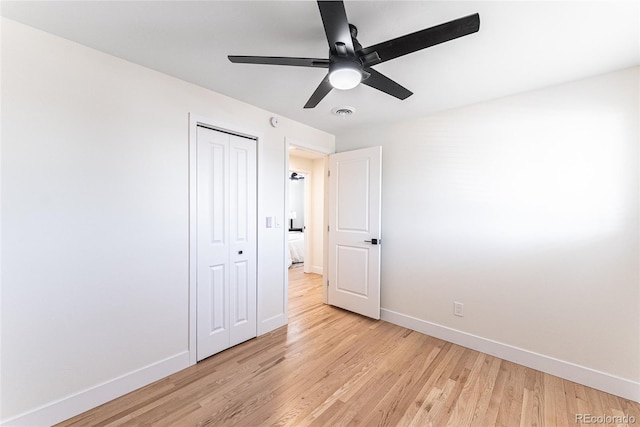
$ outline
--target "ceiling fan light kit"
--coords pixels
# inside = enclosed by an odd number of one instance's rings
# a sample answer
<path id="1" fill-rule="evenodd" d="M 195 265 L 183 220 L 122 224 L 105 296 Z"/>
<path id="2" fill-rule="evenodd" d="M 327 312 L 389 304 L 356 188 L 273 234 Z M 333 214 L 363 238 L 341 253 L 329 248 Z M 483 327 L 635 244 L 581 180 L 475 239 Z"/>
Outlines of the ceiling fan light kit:
<path id="1" fill-rule="evenodd" d="M 372 66 L 442 43 L 480 31 L 480 19 L 477 13 L 374 45 L 364 48 L 357 40 L 357 27 L 348 23 L 343 1 L 317 1 L 329 47 L 329 59 L 284 57 L 244 56 L 229 55 L 228 59 L 234 63 L 295 66 L 321 68 L 328 68 L 328 72 L 303 108 L 314 108 L 334 88 L 342 90 L 353 89 L 361 83 L 401 100 L 408 98 L 413 93 L 401 85 L 373 69 Z"/>
<path id="2" fill-rule="evenodd" d="M 362 72 L 356 64 L 349 62 L 335 62 L 330 65 L 329 70 L 329 82 L 334 89 L 346 90 L 352 89 L 359 85 L 362 79 Z"/>

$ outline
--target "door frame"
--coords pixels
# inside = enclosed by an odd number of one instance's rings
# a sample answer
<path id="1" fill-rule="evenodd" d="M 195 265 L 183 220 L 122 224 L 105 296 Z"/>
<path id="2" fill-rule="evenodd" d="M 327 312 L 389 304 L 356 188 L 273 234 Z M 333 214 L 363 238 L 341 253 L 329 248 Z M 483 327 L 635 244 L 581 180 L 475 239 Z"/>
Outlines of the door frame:
<path id="1" fill-rule="evenodd" d="M 197 198 L 196 185 L 197 181 L 196 166 L 197 127 L 200 125 L 223 132 L 254 139 L 256 143 L 256 169 L 257 183 L 256 192 L 257 198 L 256 203 L 257 207 L 256 242 L 256 270 L 258 274 L 260 261 L 260 245 L 262 233 L 259 220 L 262 216 L 262 190 L 263 186 L 262 171 L 261 167 L 263 155 L 262 133 L 232 123 L 228 123 L 217 119 L 189 113 L 189 144 L 188 149 L 189 169 L 188 174 L 189 196 L 189 264 L 188 317 L 188 341 L 189 365 L 195 365 L 197 361 L 196 345 L 197 341 L 197 319 L 196 315 L 197 305 L 197 285 L 196 276 L 197 257 L 196 202 Z M 256 308 L 257 332 L 260 336 L 260 300 L 261 278 L 257 273 L 256 284 Z"/>
<path id="2" fill-rule="evenodd" d="M 328 234 L 327 230 L 328 226 L 328 215 L 329 211 L 328 200 L 328 169 L 329 167 L 328 156 L 335 153 L 335 149 L 333 150 L 318 146 L 289 137 L 285 137 L 285 174 L 289 174 L 290 164 L 289 158 L 290 154 L 290 147 L 294 147 L 319 153 L 324 156 L 324 164 L 323 177 L 324 181 L 323 210 L 324 211 L 323 218 L 323 283 L 327 284 L 328 274 Z M 284 274 L 285 295 L 288 295 L 288 289 L 289 285 L 288 278 L 288 272 L 287 257 L 284 253 L 284 260 L 283 264 Z M 288 180 L 285 175 L 284 189 L 285 196 L 284 201 L 284 212 L 288 212 L 289 206 L 289 189 Z M 328 291 L 326 286 L 323 286 L 322 298 L 325 305 L 328 301 Z M 285 252 L 288 249 L 288 230 L 283 236 Z M 285 312 L 288 317 L 288 306 L 286 306 Z M 284 217 L 288 218 L 288 214 Z"/>

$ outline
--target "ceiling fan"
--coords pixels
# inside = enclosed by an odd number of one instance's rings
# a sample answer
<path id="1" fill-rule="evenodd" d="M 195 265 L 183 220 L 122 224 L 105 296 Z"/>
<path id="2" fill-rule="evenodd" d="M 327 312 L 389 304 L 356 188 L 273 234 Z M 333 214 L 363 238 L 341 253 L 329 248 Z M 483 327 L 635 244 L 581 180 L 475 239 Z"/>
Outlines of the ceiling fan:
<path id="1" fill-rule="evenodd" d="M 328 73 L 306 103 L 304 108 L 313 108 L 334 88 L 344 90 L 351 89 L 362 83 L 402 100 L 412 96 L 412 92 L 372 68 L 373 66 L 410 53 L 477 32 L 480 24 L 479 14 L 474 14 L 364 48 L 357 40 L 358 31 L 354 25 L 348 23 L 343 1 L 319 1 L 317 1 L 329 46 L 329 59 L 290 57 L 243 56 L 229 55 L 229 60 L 234 63 L 298 66 L 305 67 L 328 68 Z"/>

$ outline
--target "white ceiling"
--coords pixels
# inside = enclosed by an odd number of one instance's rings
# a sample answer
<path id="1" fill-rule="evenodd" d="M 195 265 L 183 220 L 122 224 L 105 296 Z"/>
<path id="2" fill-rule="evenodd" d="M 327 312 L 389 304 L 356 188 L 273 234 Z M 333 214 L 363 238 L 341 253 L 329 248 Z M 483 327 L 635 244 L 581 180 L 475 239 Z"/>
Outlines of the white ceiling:
<path id="1" fill-rule="evenodd" d="M 534 1 L 345 1 L 349 21 L 358 27 L 360 44 L 367 46 L 477 12 L 481 18 L 480 32 L 377 65 L 376 69 L 414 92 L 407 100 L 401 101 L 362 85 L 350 91 L 332 91 L 314 110 L 302 108 L 326 73 L 325 69 L 239 64 L 229 63 L 227 55 L 294 56 L 327 58 L 328 49 L 317 5 L 311 1 L 78 1 L 58 2 L 2 1 L 0 14 L 9 18 L 193 83 L 335 134 L 354 126 L 395 121 L 629 67 L 640 63 L 640 1 Z M 333 116 L 330 109 L 345 105 L 355 107 L 356 113 L 347 118 Z"/>

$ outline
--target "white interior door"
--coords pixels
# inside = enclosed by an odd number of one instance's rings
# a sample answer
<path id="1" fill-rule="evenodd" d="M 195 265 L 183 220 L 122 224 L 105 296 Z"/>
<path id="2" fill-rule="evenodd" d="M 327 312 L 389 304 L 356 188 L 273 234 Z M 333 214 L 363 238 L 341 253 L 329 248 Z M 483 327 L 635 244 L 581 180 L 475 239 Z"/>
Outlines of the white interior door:
<path id="1" fill-rule="evenodd" d="M 380 319 L 380 267 L 381 211 L 381 147 L 373 147 L 364 149 L 330 155 L 329 248 L 329 274 L 328 303 L 376 319 Z"/>
<path id="2" fill-rule="evenodd" d="M 197 238 L 196 249 L 196 279 L 197 297 L 196 310 L 197 360 L 201 360 L 225 349 L 256 336 L 257 329 L 256 302 L 256 142 L 250 139 L 198 126 L 196 146 L 196 218 Z"/>

